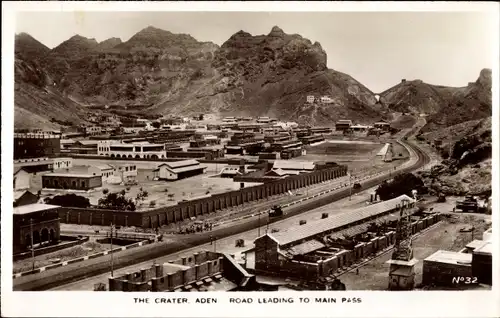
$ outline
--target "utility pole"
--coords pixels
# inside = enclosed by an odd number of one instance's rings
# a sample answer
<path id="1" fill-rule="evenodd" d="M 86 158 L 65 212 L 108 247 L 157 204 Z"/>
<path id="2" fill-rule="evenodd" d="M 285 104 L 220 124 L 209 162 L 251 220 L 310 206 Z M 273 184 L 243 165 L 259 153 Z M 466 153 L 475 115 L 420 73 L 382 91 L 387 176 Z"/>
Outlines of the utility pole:
<path id="1" fill-rule="evenodd" d="M 349 201 L 351 201 L 352 192 L 351 179 L 351 172 L 348 172 L 349 182 Z"/>
<path id="2" fill-rule="evenodd" d="M 110 250 L 111 256 L 111 277 L 115 277 L 113 275 L 113 267 L 114 263 L 113 254 L 113 235 L 114 227 L 113 223 L 111 223 L 110 236 L 111 252 Z"/>
<path id="3" fill-rule="evenodd" d="M 258 213 L 258 237 L 260 237 L 260 213 Z"/>
<path id="4" fill-rule="evenodd" d="M 34 246 L 33 229 L 33 220 L 31 217 L 30 222 L 30 229 L 31 245 L 32 263 L 32 270 L 35 270 L 35 259 Z"/>
<path id="5" fill-rule="evenodd" d="M 214 253 L 216 253 L 216 243 L 217 239 L 214 235 L 214 242 L 213 240 L 214 244 Z"/>

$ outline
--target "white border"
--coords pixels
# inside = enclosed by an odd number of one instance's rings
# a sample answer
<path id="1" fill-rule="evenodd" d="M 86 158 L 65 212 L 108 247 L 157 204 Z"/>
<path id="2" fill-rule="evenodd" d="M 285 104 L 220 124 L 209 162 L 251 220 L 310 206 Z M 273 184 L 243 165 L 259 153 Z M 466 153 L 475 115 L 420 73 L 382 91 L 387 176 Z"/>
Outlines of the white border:
<path id="1" fill-rule="evenodd" d="M 493 290 L 484 292 L 356 292 L 352 291 L 342 292 L 258 293 L 183 293 L 177 296 L 193 299 L 197 297 L 217 297 L 218 305 L 177 305 L 133 304 L 133 297 L 149 297 L 153 303 L 155 298 L 168 295 L 160 293 L 103 293 L 81 292 L 12 292 L 12 246 L 8 242 L 12 235 L 11 223 L 12 191 L 12 163 L 11 156 L 13 149 L 13 72 L 14 11 L 210 11 L 349 11 L 487 11 L 495 16 L 495 23 L 492 27 L 492 40 L 497 42 L 493 72 L 493 170 L 493 222 L 495 226 L 493 233 L 496 256 L 499 250 L 499 168 L 498 163 L 500 151 L 498 143 L 499 133 L 499 65 L 498 42 L 499 36 L 498 3 L 436 2 L 394 2 L 390 3 L 376 2 L 313 2 L 174 2 L 168 3 L 146 2 L 2 2 L 2 177 L 2 194 L 1 198 L 3 219 L 1 232 L 4 237 L 2 249 L 2 277 L 1 286 L 2 316 L 15 316 L 62 317 L 83 316 L 96 317 L 100 316 L 143 317 L 163 316 L 188 317 L 200 316 L 221 317 L 239 316 L 244 317 L 265 316 L 288 317 L 307 317 L 336 316 L 355 317 L 362 316 L 385 317 L 411 316 L 416 317 L 461 317 L 500 316 L 499 284 L 494 285 Z M 295 297 L 295 304 L 281 305 L 233 305 L 228 303 L 228 297 L 248 297 L 255 299 L 259 297 Z M 314 296 L 337 297 L 338 303 L 329 305 L 313 304 Z M 362 297 L 362 304 L 340 304 L 341 297 Z M 493 281 L 500 282 L 499 257 L 494 257 Z M 308 297 L 312 299 L 310 305 L 298 304 L 298 297 Z M 174 293 L 168 293 L 169 298 L 178 295 Z"/>

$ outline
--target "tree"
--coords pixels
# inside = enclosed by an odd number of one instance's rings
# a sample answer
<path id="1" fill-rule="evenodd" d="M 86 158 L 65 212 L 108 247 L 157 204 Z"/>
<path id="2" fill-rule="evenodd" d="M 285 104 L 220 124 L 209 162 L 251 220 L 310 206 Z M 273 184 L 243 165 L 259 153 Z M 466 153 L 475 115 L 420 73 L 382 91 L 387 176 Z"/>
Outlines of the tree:
<path id="1" fill-rule="evenodd" d="M 421 194 L 426 193 L 427 191 L 421 178 L 418 177 L 410 173 L 403 173 L 405 174 L 400 174 L 394 177 L 393 181 L 389 182 L 384 182 L 377 188 L 376 193 L 380 198 L 382 200 L 387 200 L 392 199 L 404 194 L 412 197 L 412 190 L 417 190 Z"/>
<path id="2" fill-rule="evenodd" d="M 102 192 L 105 196 L 106 195 L 109 193 L 109 189 L 105 188 L 102 190 Z"/>
<path id="3" fill-rule="evenodd" d="M 90 206 L 91 205 L 89 199 L 75 194 L 66 194 L 64 195 L 58 195 L 52 198 L 47 198 L 45 199 L 45 203 L 50 204 L 57 205 L 65 207 L 69 207 L 86 208 Z"/>
<path id="4" fill-rule="evenodd" d="M 149 206 L 151 207 L 155 207 L 156 205 L 156 200 L 155 202 L 154 200 L 150 202 Z"/>
<path id="5" fill-rule="evenodd" d="M 136 197 L 136 204 L 139 204 L 140 202 L 145 200 L 148 196 L 148 192 L 143 190 L 142 186 L 139 190 L 139 192 Z"/>
<path id="6" fill-rule="evenodd" d="M 159 129 L 161 127 L 161 123 L 156 121 L 154 122 L 152 122 L 152 126 L 156 129 Z"/>
<path id="7" fill-rule="evenodd" d="M 119 210 L 128 211 L 136 211 L 136 206 L 133 200 L 125 197 L 125 191 L 123 190 L 120 192 L 112 193 L 108 193 L 105 197 L 98 200 L 98 207 L 101 209 Z"/>

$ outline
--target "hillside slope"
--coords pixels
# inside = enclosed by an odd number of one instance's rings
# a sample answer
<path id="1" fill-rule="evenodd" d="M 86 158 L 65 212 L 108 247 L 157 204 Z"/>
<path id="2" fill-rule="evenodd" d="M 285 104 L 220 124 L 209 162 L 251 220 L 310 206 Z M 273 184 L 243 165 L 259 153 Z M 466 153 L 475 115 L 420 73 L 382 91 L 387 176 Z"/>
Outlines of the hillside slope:
<path id="1" fill-rule="evenodd" d="M 422 131 L 427 132 L 454 125 L 471 120 L 485 118 L 492 115 L 491 69 L 483 69 L 480 73 L 479 78 L 474 82 L 469 83 L 467 87 L 447 87 L 427 84 L 420 80 L 408 81 L 404 81 L 380 94 L 380 99 L 382 103 L 392 111 L 407 113 L 411 113 L 417 115 L 424 113 L 428 115 L 427 124 Z"/>

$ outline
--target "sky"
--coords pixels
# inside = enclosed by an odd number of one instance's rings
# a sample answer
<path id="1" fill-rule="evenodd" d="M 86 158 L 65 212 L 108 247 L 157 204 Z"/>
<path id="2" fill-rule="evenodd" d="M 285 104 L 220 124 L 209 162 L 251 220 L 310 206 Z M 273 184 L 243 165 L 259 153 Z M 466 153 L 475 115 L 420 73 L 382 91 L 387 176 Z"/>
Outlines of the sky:
<path id="1" fill-rule="evenodd" d="M 493 68 L 496 41 L 492 39 L 492 18 L 483 12 L 274 12 L 270 13 L 264 12 L 21 12 L 16 15 L 16 33 L 26 32 L 50 48 L 54 47 L 76 34 L 101 41 L 111 37 L 118 37 L 125 41 L 145 27 L 152 26 L 175 33 L 186 33 L 201 41 L 209 41 L 221 45 L 234 33 L 243 30 L 253 35 L 268 34 L 273 26 L 278 26 L 289 34 L 298 34 L 322 45 L 328 56 L 327 67 L 350 75 L 374 92 L 379 93 L 397 84 L 404 78 L 408 80 L 419 79 L 430 84 L 450 86 L 464 86 L 478 78 L 480 70 L 484 68 Z"/>

